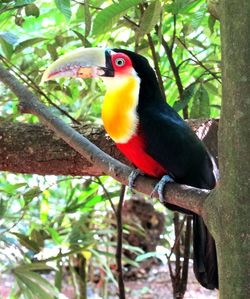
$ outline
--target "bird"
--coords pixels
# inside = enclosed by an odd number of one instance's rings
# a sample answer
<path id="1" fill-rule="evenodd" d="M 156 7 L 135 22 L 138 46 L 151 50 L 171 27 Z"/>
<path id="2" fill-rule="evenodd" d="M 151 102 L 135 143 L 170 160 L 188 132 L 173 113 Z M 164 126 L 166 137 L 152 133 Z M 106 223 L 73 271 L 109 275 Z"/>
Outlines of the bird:
<path id="1" fill-rule="evenodd" d="M 118 148 L 134 165 L 140 172 L 158 179 L 165 177 L 165 181 L 173 181 L 179 184 L 183 184 L 198 188 L 213 189 L 216 184 L 216 178 L 214 172 L 214 165 L 211 157 L 204 145 L 189 126 L 181 117 L 166 101 L 160 89 L 154 69 L 150 65 L 148 60 L 143 56 L 127 49 L 89 48 L 81 47 L 63 55 L 49 66 L 43 75 L 42 82 L 62 77 L 88 78 L 93 77 L 101 77 L 106 87 L 102 108 L 102 118 L 105 129 Z M 172 204 L 166 203 L 167 207 L 172 210 L 188 214 L 193 216 L 193 266 L 195 275 L 200 284 L 207 289 L 213 289 L 218 288 L 218 270 L 216 248 L 214 239 L 208 230 L 201 216 Z"/>

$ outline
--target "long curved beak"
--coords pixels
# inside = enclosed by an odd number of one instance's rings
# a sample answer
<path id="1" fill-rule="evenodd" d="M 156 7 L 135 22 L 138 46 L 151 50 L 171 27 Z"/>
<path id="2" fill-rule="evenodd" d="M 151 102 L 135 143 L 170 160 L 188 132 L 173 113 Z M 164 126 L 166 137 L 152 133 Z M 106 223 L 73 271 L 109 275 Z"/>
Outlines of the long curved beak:
<path id="1" fill-rule="evenodd" d="M 48 68 L 44 73 L 41 80 L 42 83 L 46 81 L 51 80 L 62 77 L 75 77 L 82 78 L 99 77 L 97 76 L 106 77 L 114 77 L 114 71 L 112 67 L 110 55 L 111 51 L 107 49 L 97 48 L 79 48 L 68 53 L 62 56 L 51 64 Z"/>

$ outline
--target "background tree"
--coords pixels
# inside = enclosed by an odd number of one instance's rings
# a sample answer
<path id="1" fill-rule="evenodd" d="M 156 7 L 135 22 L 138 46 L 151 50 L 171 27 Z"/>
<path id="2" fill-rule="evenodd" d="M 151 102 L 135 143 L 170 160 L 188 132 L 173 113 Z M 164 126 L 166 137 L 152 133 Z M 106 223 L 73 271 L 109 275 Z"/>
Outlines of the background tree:
<path id="1" fill-rule="evenodd" d="M 186 118 L 217 117 L 220 111 L 221 86 L 220 71 L 220 50 L 218 14 L 216 3 L 209 1 L 209 15 L 206 1 L 175 0 L 170 2 L 125 0 L 118 3 L 106 1 L 55 1 L 55 4 L 43 1 L 2 1 L 0 8 L 0 20 L 1 28 L 0 39 L 3 63 L 45 102 L 54 106 L 54 114 L 62 113 L 64 119 L 75 123 L 86 122 L 99 124 L 100 105 L 104 87 L 99 82 L 83 81 L 79 89 L 79 83 L 61 79 L 60 83 L 52 82 L 41 90 L 39 84 L 42 73 L 50 61 L 69 50 L 81 46 L 99 46 L 122 47 L 133 49 L 148 57 L 154 66 L 163 92 L 165 91 L 167 101 Z M 75 254 L 80 254 L 84 266 L 92 253 L 94 263 L 105 269 L 107 279 L 115 280 L 109 267 L 109 247 L 113 246 L 112 237 L 100 232 L 101 227 L 112 231 L 111 222 L 104 216 L 105 221 L 96 224 L 96 215 L 105 214 L 107 208 L 106 199 L 112 197 L 115 201 L 119 195 L 119 186 L 107 177 L 96 179 L 69 178 L 61 177 L 51 179 L 31 176 L 15 176 L 5 173 L 1 177 L 2 192 L 1 205 L 1 213 L 4 220 L 1 237 L 1 244 L 4 248 L 15 245 L 19 252 L 23 253 L 18 260 L 28 262 L 34 259 L 34 254 L 45 248 L 56 248 L 55 256 L 43 259 L 44 263 L 23 265 L 12 269 L 18 285 L 16 294 L 24 293 L 26 297 L 32 298 L 35 289 L 40 298 L 56 295 L 55 289 L 39 276 L 34 274 L 32 270 L 48 270 L 45 262 L 53 260 L 57 267 L 55 278 L 55 286 L 61 290 L 62 261 L 66 256 L 77 294 L 84 294 L 84 289 L 73 266 Z M 2 103 L 1 110 L 2 118 L 9 121 L 37 123 L 37 117 L 19 114 L 17 107 L 17 101 L 5 86 L 1 86 Z M 222 198 L 227 197 L 222 192 L 228 192 L 228 168 L 222 174 L 219 205 L 215 207 L 208 200 L 206 216 L 218 243 L 221 260 L 223 252 L 228 252 L 224 245 L 229 239 L 221 241 L 222 227 L 220 231 L 211 219 L 217 215 L 214 211 L 218 209 L 221 215 Z M 225 38 L 225 56 L 224 65 L 234 65 L 228 62 L 228 45 L 232 43 L 226 26 L 236 11 L 247 17 L 245 24 L 249 26 L 249 18 L 246 0 L 241 7 L 236 5 L 236 1 L 230 0 L 230 4 L 223 3 L 222 20 Z M 169 237 L 165 234 L 161 244 L 169 248 L 173 246 L 176 258 L 176 271 L 172 276 L 173 283 L 180 280 L 180 228 L 185 226 L 175 215 L 175 229 L 168 227 L 168 233 L 176 234 L 177 240 L 168 245 Z M 231 199 L 223 210 L 226 214 L 234 210 L 237 188 L 241 188 L 242 199 L 249 186 L 241 187 L 241 180 L 229 181 L 234 191 L 230 193 Z M 221 273 L 232 273 L 221 277 L 222 297 L 228 298 L 226 283 L 228 277 L 233 278 L 232 269 L 226 269 L 229 263 L 220 263 Z M 230 217 L 230 227 L 242 229 L 240 236 L 244 239 L 245 251 L 247 251 L 247 217 L 245 221 L 246 226 L 234 226 L 234 219 L 244 219 L 239 207 L 238 215 Z M 243 29 L 238 42 L 245 42 L 242 51 L 242 63 L 235 69 L 239 70 L 237 78 L 241 78 L 248 47 Z M 236 299 L 244 294 L 246 279 L 238 275 Z M 239 87 L 230 76 L 225 75 L 225 91 L 228 99 L 234 93 L 228 92 L 227 87 Z M 31 142 L 19 136 L 25 152 L 34 156 Z M 225 163 L 228 155 L 221 145 L 222 165 L 237 165 L 231 153 L 230 164 Z M 5 270 L 16 264 L 16 260 L 7 255 L 7 262 L 1 264 Z M 240 136 L 238 131 L 243 117 L 238 117 L 233 136 Z M 225 119 L 233 124 L 229 109 L 225 108 Z M 10 159 L 15 156 L 6 154 L 6 148 L 1 146 L 1 155 Z M 174 289 L 175 294 L 181 290 L 181 297 L 185 291 L 183 284 Z M 48 166 L 55 156 L 54 152 L 45 158 Z M 15 126 L 9 125 L 9 136 L 14 136 Z M 228 144 L 227 134 L 222 134 L 222 144 Z M 101 253 L 96 240 L 107 247 Z M 41 173 L 37 171 L 27 171 L 25 167 L 18 172 Z M 25 127 L 22 134 L 27 135 L 31 127 Z M 245 175 L 246 179 L 249 165 L 244 163 Z M 166 219 L 168 224 L 173 216 L 169 213 Z M 2 163 L 2 170 L 8 170 L 6 163 Z M 237 103 L 244 107 L 246 99 Z M 233 245 L 226 247 L 231 249 L 237 256 Z M 247 78 L 243 89 L 247 93 Z M 240 232 L 235 229 L 229 231 L 235 234 Z M 234 53 L 241 54 L 238 49 L 234 49 Z M 228 124 L 223 124 L 223 128 L 229 128 Z M 231 3 L 234 9 L 227 9 Z M 235 172 L 230 167 L 230 175 Z M 230 289 L 230 299 L 234 292 Z M 233 153 L 242 153 L 236 149 Z M 241 21 L 238 26 L 244 26 Z M 227 223 L 228 218 L 221 223 Z M 66 252 L 61 251 L 66 246 Z M 8 127 L 6 123 L 1 127 Z"/>

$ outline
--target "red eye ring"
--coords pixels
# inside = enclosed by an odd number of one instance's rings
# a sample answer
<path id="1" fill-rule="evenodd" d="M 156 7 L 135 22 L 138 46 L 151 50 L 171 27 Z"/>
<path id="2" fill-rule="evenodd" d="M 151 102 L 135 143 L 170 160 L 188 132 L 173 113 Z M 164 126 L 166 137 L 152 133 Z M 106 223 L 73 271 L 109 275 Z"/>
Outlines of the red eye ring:
<path id="1" fill-rule="evenodd" d="M 118 57 L 120 58 L 116 58 L 115 60 L 115 64 L 117 67 L 121 67 L 125 65 L 125 63 L 126 63 L 124 58 Z"/>

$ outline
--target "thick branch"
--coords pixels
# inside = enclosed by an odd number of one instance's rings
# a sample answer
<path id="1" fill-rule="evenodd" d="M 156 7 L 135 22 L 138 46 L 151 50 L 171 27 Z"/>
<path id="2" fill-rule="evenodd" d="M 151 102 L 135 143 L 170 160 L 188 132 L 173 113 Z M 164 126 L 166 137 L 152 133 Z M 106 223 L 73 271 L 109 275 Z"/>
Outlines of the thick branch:
<path id="1" fill-rule="evenodd" d="M 79 153 L 87 159 L 90 163 L 95 164 L 100 168 L 102 172 L 110 176 L 126 185 L 128 184 L 128 177 L 131 171 L 131 168 L 116 160 L 102 151 L 79 133 L 52 114 L 46 106 L 41 103 L 37 97 L 33 94 L 2 66 L 0 64 L 0 80 L 14 92 L 20 101 L 20 108 L 23 113 L 31 113 L 38 116 L 41 122 L 43 123 L 56 133 L 57 136 L 61 138 Z M 209 193 L 209 191 L 173 184 L 169 184 L 164 194 L 166 202 L 171 203 L 192 211 L 198 214 L 202 214 L 202 208 Z M 150 195 L 156 182 L 154 179 L 140 176 L 136 181 L 135 186 L 136 190 Z"/>
<path id="2" fill-rule="evenodd" d="M 16 173 L 27 173 L 45 175 L 61 175 L 84 176 L 84 175 L 97 176 L 103 175 L 102 169 L 99 168 L 98 165 L 89 162 L 83 157 L 55 135 L 52 131 L 40 124 L 32 124 L 5 122 L 0 122 L 0 170 Z M 103 128 L 88 124 L 83 124 L 80 126 L 73 126 L 77 131 L 105 152 L 126 165 L 131 165 L 115 146 L 111 139 L 107 137 Z M 214 120 L 212 121 L 188 120 L 192 127 L 200 136 L 205 135 L 204 140 L 213 156 L 217 156 L 217 132 L 218 122 Z"/>

